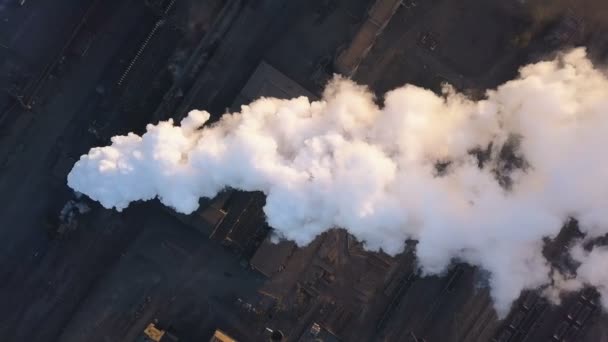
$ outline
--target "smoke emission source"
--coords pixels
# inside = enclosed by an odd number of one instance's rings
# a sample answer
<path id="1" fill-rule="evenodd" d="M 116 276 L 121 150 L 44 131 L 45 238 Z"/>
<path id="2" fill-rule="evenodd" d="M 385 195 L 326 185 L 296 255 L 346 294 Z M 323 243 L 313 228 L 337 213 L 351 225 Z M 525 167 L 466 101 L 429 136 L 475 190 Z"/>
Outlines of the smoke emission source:
<path id="1" fill-rule="evenodd" d="M 590 62 L 584 49 L 576 49 L 550 60 L 522 67 L 519 77 L 487 92 L 486 99 L 474 102 L 446 87 L 443 96 L 409 84 L 386 93 L 382 106 L 377 106 L 371 93 L 364 87 L 338 77 L 328 85 L 321 100 L 314 103 L 303 97 L 288 100 L 262 98 L 242 107 L 240 113 L 226 114 L 216 123 L 205 125 L 211 115 L 195 109 L 177 125 L 171 120 L 148 126 L 144 135 L 113 136 L 111 146 L 94 148 L 77 162 L 68 177 L 69 186 L 108 207 L 122 210 L 134 201 L 156 199 L 182 213 L 196 211 L 200 197 L 212 197 L 225 188 L 264 192 L 267 196 L 265 214 L 276 235 L 305 246 L 321 233 L 337 226 L 346 229 L 372 250 L 381 250 L 393 255 L 401 252 L 407 239 L 417 240 L 416 252 L 420 269 L 427 275 L 442 273 L 455 260 L 480 267 L 490 274 L 491 293 L 498 314 L 504 315 L 522 290 L 543 287 L 557 294 L 590 285 L 598 287 L 604 306 L 608 307 L 608 251 L 599 246 L 590 251 L 582 248 L 582 241 L 571 249 L 571 257 L 580 264 L 577 274 L 556 273 L 542 254 L 543 238 L 555 237 L 569 218 L 576 218 L 587 240 L 608 233 L 608 160 L 604 151 L 608 144 L 608 78 Z"/>

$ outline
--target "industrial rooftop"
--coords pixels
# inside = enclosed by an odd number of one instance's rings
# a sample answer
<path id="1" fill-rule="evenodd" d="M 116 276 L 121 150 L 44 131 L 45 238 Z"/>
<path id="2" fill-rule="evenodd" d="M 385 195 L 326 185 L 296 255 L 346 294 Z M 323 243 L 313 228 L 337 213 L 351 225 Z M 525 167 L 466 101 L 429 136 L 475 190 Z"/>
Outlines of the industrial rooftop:
<path id="1" fill-rule="evenodd" d="M 336 74 L 363 84 L 379 95 L 407 82 L 440 93 L 445 82 L 473 99 L 516 76 L 519 68 L 573 46 L 586 46 L 592 60 L 605 64 L 608 57 L 608 2 L 601 0 L 568 1 L 408 0 L 26 0 L 0 0 L 0 186 L 3 204 L 0 208 L 0 297 L 5 308 L 0 314 L 0 335 L 7 341 L 421 341 L 608 341 L 608 318 L 593 287 L 564 296 L 560 305 L 554 305 L 538 291 L 524 291 L 505 317 L 497 317 L 483 270 L 457 261 L 442 275 L 424 276 L 418 267 L 414 241 L 408 241 L 403 253 L 394 256 L 366 249 L 363 243 L 340 227 L 323 233 L 305 247 L 279 238 L 266 221 L 264 193 L 226 189 L 213 199 L 201 199 L 199 208 L 192 215 L 179 214 L 155 201 L 139 202 L 118 213 L 70 190 L 65 180 L 75 162 L 92 147 L 109 144 L 113 135 L 144 132 L 146 123 L 173 118 L 177 123 L 193 108 L 208 110 L 212 121 L 260 97 L 291 98 L 305 96 L 312 100 L 322 98 L 325 85 Z M 564 246 L 581 232 L 567 226 L 543 251 L 553 263 L 564 263 Z"/>

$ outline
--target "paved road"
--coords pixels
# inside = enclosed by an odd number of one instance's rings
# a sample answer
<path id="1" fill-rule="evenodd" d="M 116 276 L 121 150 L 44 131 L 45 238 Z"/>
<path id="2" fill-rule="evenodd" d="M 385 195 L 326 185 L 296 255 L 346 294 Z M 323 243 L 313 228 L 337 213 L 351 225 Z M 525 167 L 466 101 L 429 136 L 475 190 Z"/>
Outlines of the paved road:
<path id="1" fill-rule="evenodd" d="M 53 77 L 44 82 L 32 111 L 17 111 L 11 124 L 0 127 L 0 216 L 0 302 L 13 309 L 0 312 L 0 336 L 10 341 L 89 340 L 122 340 L 138 334 L 158 307 L 141 309 L 139 304 L 144 292 L 152 297 L 157 305 L 169 308 L 158 313 L 164 319 L 191 332 L 194 338 L 206 337 L 219 321 L 228 320 L 236 327 L 239 320 L 227 313 L 233 311 L 223 307 L 236 295 L 257 288 L 250 283 L 258 276 L 241 268 L 236 257 L 219 246 L 214 247 L 195 232 L 165 232 L 179 225 L 172 217 L 147 217 L 147 212 L 158 212 L 158 208 L 136 209 L 124 215 L 98 208 L 83 218 L 77 231 L 69 233 L 59 240 L 48 239 L 48 216 L 54 217 L 71 194 L 64 181 L 68 169 L 57 169 L 69 157 L 77 157 L 97 141 L 86 131 L 93 121 L 104 121 L 114 130 L 122 130 L 142 119 L 144 113 L 130 113 L 128 118 L 120 117 L 122 100 L 135 96 L 129 85 L 118 89 L 116 82 L 149 30 L 146 25 L 156 21 L 141 0 L 110 0 L 97 9 L 92 20 L 98 24 L 96 37 L 87 55 L 79 58 L 69 57 L 61 71 L 53 71 Z M 142 68 L 161 68 L 168 51 L 141 58 Z M 166 41 L 176 38 L 175 31 L 165 30 L 157 38 Z M 198 296 L 202 284 L 208 284 L 208 293 L 215 293 L 215 298 Z M 179 245 L 186 244 L 185 254 L 172 246 L 156 246 L 167 241 Z M 232 276 L 238 280 L 225 287 L 221 280 Z M 132 76 L 134 85 L 141 81 L 135 71 Z M 196 308 L 207 308 L 208 312 L 191 309 L 196 297 Z M 173 300 L 180 291 L 186 291 L 190 294 Z M 139 254 L 154 260 L 141 262 Z M 116 299 L 100 310 L 108 298 Z M 11 34 L 21 34 L 17 25 Z M 149 263 L 156 263 L 158 267 L 146 268 Z"/>
<path id="2" fill-rule="evenodd" d="M 300 6 L 299 2 L 263 1 L 258 1 L 255 6 L 251 4 L 246 5 L 241 12 L 238 19 L 231 27 L 205 68 L 176 112 L 178 117 L 193 108 L 205 108 L 213 114 L 222 114 L 226 105 L 234 99 L 246 81 L 262 59 L 264 54 L 271 45 L 285 33 L 285 28 Z"/>
<path id="3" fill-rule="evenodd" d="M 84 58 L 69 61 L 69 69 L 61 77 L 49 80 L 42 90 L 40 102 L 29 112 L 18 112 L 13 125 L 2 129 L 0 139 L 0 210 L 0 300 L 13 309 L 0 312 L 0 336 L 10 341 L 53 341 L 90 285 L 111 265 L 114 255 L 121 252 L 118 246 L 130 240 L 128 234 L 107 237 L 91 226 L 91 234 L 83 233 L 78 244 L 62 244 L 48 239 L 46 231 L 47 215 L 54 215 L 69 196 L 64 174 L 57 178 L 51 173 L 60 157 L 62 146 L 83 146 L 82 136 L 73 132 L 66 136 L 66 130 L 76 118 L 86 123 L 87 104 L 99 83 L 105 78 L 109 68 L 122 68 L 120 61 L 129 55 L 122 48 L 136 45 L 128 42 L 141 17 L 147 14 L 141 1 L 104 0 L 104 7 L 95 13 L 100 16 L 107 15 L 104 28 L 97 37 L 88 54 Z M 96 244 L 108 239 L 111 248 Z"/>
<path id="4" fill-rule="evenodd" d="M 37 65 L 44 64 L 62 46 L 61 42 L 65 40 L 66 36 L 80 20 L 82 15 L 94 0 L 63 0 L 59 1 L 47 0 L 26 1 L 25 6 L 8 6 L 0 10 L 0 28 L 2 44 L 24 57 L 31 63 Z"/>
<path id="5" fill-rule="evenodd" d="M 2 0 L 0 4 L 0 75 L 0 87 L 3 91 L 0 97 L 0 109 L 6 106 L 9 100 L 4 89 L 13 87 L 24 88 L 30 83 L 35 81 L 48 65 L 57 57 L 68 38 L 93 0 L 43 0 L 27 1 L 24 6 L 18 6 L 16 1 Z"/>
<path id="6" fill-rule="evenodd" d="M 253 294 L 262 281 L 262 276 L 241 266 L 236 255 L 187 226 L 180 225 L 174 217 L 154 203 L 136 206 L 124 214 L 129 226 L 117 229 L 142 229 L 141 233 L 128 249 L 117 261 L 111 272 L 94 287 L 65 328 L 59 340 L 68 342 L 91 341 L 133 341 L 150 321 L 156 318 L 165 326 L 169 325 L 178 331 L 180 339 L 191 341 L 202 341 L 209 337 L 218 325 L 235 330 L 244 341 L 251 340 L 253 332 L 246 330 L 235 316 L 234 305 L 236 298 L 245 298 Z M 237 324 L 217 324 L 220 321 L 233 319 Z"/>

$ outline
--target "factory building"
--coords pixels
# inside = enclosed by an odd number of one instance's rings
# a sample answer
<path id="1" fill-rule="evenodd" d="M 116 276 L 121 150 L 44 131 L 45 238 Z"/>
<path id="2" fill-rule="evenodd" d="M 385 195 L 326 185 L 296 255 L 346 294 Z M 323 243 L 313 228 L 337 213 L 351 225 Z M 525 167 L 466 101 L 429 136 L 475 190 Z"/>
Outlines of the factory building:
<path id="1" fill-rule="evenodd" d="M 215 331 L 213 336 L 211 337 L 210 342 L 237 342 L 237 340 L 236 340 L 231 337 L 226 333 L 219 329 Z"/>
<path id="2" fill-rule="evenodd" d="M 346 76 L 352 76 L 356 71 L 358 67 L 375 43 L 376 39 L 382 32 L 402 2 L 401 0 L 376 0 L 373 4 L 368 12 L 367 17 L 350 43 L 344 50 L 339 53 L 334 66 L 336 71 Z"/>

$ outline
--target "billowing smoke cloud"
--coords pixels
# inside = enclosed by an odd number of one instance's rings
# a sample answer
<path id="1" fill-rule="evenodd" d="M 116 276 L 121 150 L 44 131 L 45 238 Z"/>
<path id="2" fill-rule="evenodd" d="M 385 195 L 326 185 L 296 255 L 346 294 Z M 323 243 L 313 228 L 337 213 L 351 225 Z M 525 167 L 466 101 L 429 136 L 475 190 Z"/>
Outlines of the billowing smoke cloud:
<path id="1" fill-rule="evenodd" d="M 523 289 L 542 287 L 552 282 L 551 267 L 542 254 L 543 238 L 556 236 L 569 216 L 577 218 L 581 229 L 590 239 L 608 233 L 608 161 L 603 150 L 608 146 L 608 79 L 592 65 L 581 48 L 549 61 L 522 67 L 520 77 L 488 92 L 486 100 L 475 102 L 447 88 L 443 96 L 409 85 L 388 92 L 380 108 L 366 88 L 338 77 L 329 84 L 321 101 L 311 102 L 304 97 L 288 100 L 262 98 L 242 108 L 240 113 L 226 114 L 217 122 L 203 127 L 209 118 L 208 112 L 193 110 L 177 127 L 171 120 L 148 126 L 146 134 L 113 137 L 111 146 L 95 148 L 77 162 L 67 179 L 69 186 L 110 208 L 125 209 L 132 201 L 156 199 L 180 212 L 189 214 L 197 208 L 199 197 L 212 197 L 226 187 L 262 191 L 267 195 L 265 210 L 268 222 L 279 236 L 304 245 L 329 228 L 342 227 L 364 242 L 367 248 L 395 254 L 403 250 L 406 239 L 417 239 L 417 258 L 425 274 L 441 273 L 454 259 L 482 267 L 490 273 L 491 292 L 498 312 L 504 314 Z M 608 265 L 608 252 L 602 249 L 589 252 L 579 248 L 572 256 L 581 263 L 579 275 L 568 275 L 559 289 L 575 290 L 586 284 L 597 286 L 608 305 L 608 276 L 594 272 L 596 267 Z M 505 157 L 505 145 L 515 152 Z M 470 152 L 487 150 L 486 157 Z"/>

